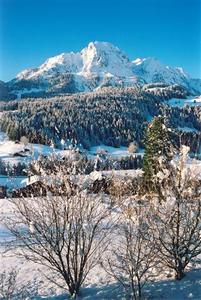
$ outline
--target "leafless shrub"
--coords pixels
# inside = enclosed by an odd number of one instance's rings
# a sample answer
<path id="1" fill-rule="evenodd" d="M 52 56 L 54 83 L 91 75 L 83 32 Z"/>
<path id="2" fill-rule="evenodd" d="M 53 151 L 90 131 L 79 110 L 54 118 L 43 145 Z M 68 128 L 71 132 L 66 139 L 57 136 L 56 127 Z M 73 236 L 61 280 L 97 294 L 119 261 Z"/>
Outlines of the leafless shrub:
<path id="1" fill-rule="evenodd" d="M 159 198 L 152 207 L 152 213 L 150 214 L 149 227 L 153 234 L 156 248 L 158 252 L 158 256 L 162 264 L 166 267 L 174 270 L 176 279 L 181 280 L 185 275 L 185 268 L 191 263 L 201 254 L 201 192 L 199 176 L 194 175 L 194 171 L 187 168 L 188 148 L 183 146 L 180 155 L 178 162 L 174 162 L 171 173 L 171 179 L 165 188 L 161 188 L 162 202 Z"/>
<path id="2" fill-rule="evenodd" d="M 115 242 L 110 249 L 110 254 L 103 264 L 104 269 L 116 280 L 123 286 L 126 292 L 128 299 L 137 300 L 143 298 L 142 291 L 143 287 L 146 283 L 149 280 L 153 277 L 152 270 L 156 264 L 156 252 L 152 237 L 148 233 L 145 208 L 136 202 L 128 206 L 123 212 L 114 238 Z"/>
<path id="3" fill-rule="evenodd" d="M 58 196 L 36 197 L 32 199 L 23 198 L 19 199 L 11 199 L 14 206 L 14 216 L 6 222 L 15 239 L 12 243 L 12 246 L 18 249 L 17 254 L 22 256 L 29 260 L 47 267 L 58 274 L 60 278 L 62 278 L 65 283 L 64 287 L 68 290 L 71 295 L 75 297 L 80 293 L 80 289 L 91 269 L 99 262 L 101 253 L 107 246 L 107 238 L 111 227 L 110 218 L 110 211 L 103 202 L 100 196 L 93 197 L 87 194 L 77 191 L 72 196 Z M 58 281 L 54 282 L 59 285 Z"/>

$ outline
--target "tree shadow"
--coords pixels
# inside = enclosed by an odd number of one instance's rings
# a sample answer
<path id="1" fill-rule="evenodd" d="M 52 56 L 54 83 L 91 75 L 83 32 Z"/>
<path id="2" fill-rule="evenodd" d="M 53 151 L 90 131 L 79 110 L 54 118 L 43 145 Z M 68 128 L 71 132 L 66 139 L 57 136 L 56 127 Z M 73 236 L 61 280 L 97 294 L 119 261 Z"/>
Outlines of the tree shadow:
<path id="1" fill-rule="evenodd" d="M 194 269 L 196 270 L 189 271 L 183 279 L 179 281 L 172 279 L 162 280 L 147 284 L 143 291 L 144 299 L 149 300 L 190 300 L 188 299 L 197 300 L 201 300 L 201 269 Z M 81 294 L 78 300 L 119 300 L 126 299 L 125 294 L 123 289 L 118 283 L 112 283 L 108 285 L 101 285 L 99 286 L 95 285 L 91 285 L 86 287 L 82 289 Z M 57 296 L 39 297 L 34 297 L 35 300 L 40 300 L 44 299 L 53 300 L 63 300 L 70 299 L 66 293 Z"/>
<path id="2" fill-rule="evenodd" d="M 144 291 L 147 298 L 147 299 L 158 300 L 184 300 L 188 299 L 199 300 L 201 299 L 201 269 L 195 269 L 186 273 L 186 276 L 180 281 L 174 279 L 170 279 L 158 281 L 151 283 L 146 286 L 145 291 Z"/>

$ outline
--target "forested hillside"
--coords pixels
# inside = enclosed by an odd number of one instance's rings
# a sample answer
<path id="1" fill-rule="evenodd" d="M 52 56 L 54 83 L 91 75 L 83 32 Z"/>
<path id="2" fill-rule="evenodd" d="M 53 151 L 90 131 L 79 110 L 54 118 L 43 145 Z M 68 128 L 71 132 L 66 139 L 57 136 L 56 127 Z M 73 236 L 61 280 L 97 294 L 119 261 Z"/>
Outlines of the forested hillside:
<path id="1" fill-rule="evenodd" d="M 191 131 L 182 131 L 182 138 L 184 143 L 191 145 L 191 149 L 196 150 L 198 142 L 200 138 L 201 122 L 201 108 L 197 106 L 193 107 L 171 107 L 167 104 L 167 100 L 174 97 L 177 98 L 186 97 L 186 91 L 179 86 L 153 85 L 147 85 L 142 88 L 107 89 L 92 93 L 77 94 L 65 96 L 63 95 L 47 99 L 42 98 L 38 99 L 28 99 L 17 102 L 2 103 L 1 106 L 4 111 L 11 110 L 3 114 L 1 120 L 1 130 L 6 132 L 11 139 L 15 140 L 19 140 L 21 136 L 26 136 L 31 143 L 52 144 L 61 148 L 61 139 L 65 140 L 72 144 L 81 144 L 86 149 L 93 145 L 104 143 L 104 144 L 117 147 L 121 145 L 128 146 L 130 142 L 135 141 L 142 147 L 143 141 L 144 131 L 149 121 L 156 115 L 162 115 L 166 117 L 167 124 L 174 129 L 172 133 L 172 138 L 177 143 L 180 135 L 180 129 L 186 127 L 191 128 Z"/>

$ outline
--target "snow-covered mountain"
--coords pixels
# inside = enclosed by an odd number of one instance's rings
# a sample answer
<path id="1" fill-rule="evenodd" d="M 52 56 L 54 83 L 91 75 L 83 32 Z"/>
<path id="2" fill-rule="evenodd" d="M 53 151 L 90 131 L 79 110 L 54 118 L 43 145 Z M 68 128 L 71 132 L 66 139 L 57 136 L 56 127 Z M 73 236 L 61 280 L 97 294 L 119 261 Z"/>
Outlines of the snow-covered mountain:
<path id="1" fill-rule="evenodd" d="M 117 47 L 107 42 L 95 42 L 90 42 L 87 47 L 77 53 L 63 53 L 57 56 L 47 59 L 42 65 L 37 68 L 31 69 L 27 69 L 19 73 L 16 78 L 6 84 L 7 89 L 12 98 L 30 96 L 40 96 L 58 93 L 69 93 L 91 91 L 104 87 L 109 86 L 119 87 L 141 85 L 148 83 L 157 82 L 169 84 L 177 84 L 185 87 L 192 93 L 201 93 L 201 79 L 193 79 L 181 68 L 175 68 L 164 65 L 157 60 L 153 58 L 136 59 L 132 61 Z M 4 87 L 4 95 L 5 93 L 5 85 Z"/>
<path id="2" fill-rule="evenodd" d="M 109 43 L 103 42 L 90 42 L 89 45 L 80 52 L 76 53 L 73 52 L 69 53 L 63 53 L 60 55 L 47 59 L 39 68 L 33 69 L 29 69 L 22 72 L 17 75 L 17 79 L 31 79 L 38 78 L 41 76 L 44 78 L 48 78 L 48 76 L 56 75 L 57 71 L 61 74 L 70 73 L 76 74 L 82 76 L 88 77 L 94 74 L 100 75 L 104 76 L 105 74 L 109 73 L 115 76 L 122 77 L 128 77 L 133 75 L 132 70 L 132 64 L 129 60 L 127 56 L 122 53 L 118 48 Z"/>
<path id="3" fill-rule="evenodd" d="M 133 61 L 134 66 L 133 67 L 133 72 L 139 77 L 143 78 L 146 82 L 147 83 L 155 83 L 160 82 L 172 85 L 173 84 L 177 84 L 182 86 L 186 88 L 190 91 L 193 92 L 197 93 L 196 92 L 200 93 L 201 91 L 201 79 L 194 79 L 189 76 L 183 69 L 182 67 L 176 67 L 176 68 L 169 66 L 164 65 L 158 60 L 154 58 L 150 57 L 151 58 L 147 58 L 141 59 L 139 58 Z M 196 87 L 196 83 L 197 81 L 197 85 Z"/>

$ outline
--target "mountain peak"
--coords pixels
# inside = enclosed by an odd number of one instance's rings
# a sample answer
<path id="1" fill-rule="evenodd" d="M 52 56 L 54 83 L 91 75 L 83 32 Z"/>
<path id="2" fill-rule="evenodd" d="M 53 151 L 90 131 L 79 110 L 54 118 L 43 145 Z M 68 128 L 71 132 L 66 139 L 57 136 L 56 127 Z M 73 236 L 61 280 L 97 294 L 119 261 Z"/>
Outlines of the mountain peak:
<path id="1" fill-rule="evenodd" d="M 81 51 L 81 55 L 83 59 L 83 68 L 82 73 L 93 73 L 97 72 L 102 74 L 106 72 L 116 76 L 123 76 L 132 75 L 131 64 L 128 58 L 119 48 L 108 42 L 102 42 L 97 41 L 93 42 L 90 42 L 86 48 Z"/>
<path id="2" fill-rule="evenodd" d="M 116 50 L 120 51 L 118 47 L 114 46 L 112 43 L 103 41 L 91 41 L 86 48 L 90 49 L 94 49 L 95 48 L 97 50 L 102 51 L 100 50 L 104 51 L 108 51 L 110 49 Z"/>
<path id="3" fill-rule="evenodd" d="M 194 91 L 200 91 L 201 87 L 200 80 L 193 80 L 183 69 L 178 67 L 176 68 L 162 64 L 158 59 L 153 57 L 143 58 L 138 58 L 132 61 L 117 47 L 111 43 L 102 41 L 92 41 L 84 48 L 79 52 L 62 53 L 58 55 L 49 58 L 40 66 L 34 69 L 27 69 L 18 74 L 14 81 L 16 90 L 21 89 L 20 80 L 33 81 L 26 86 L 37 88 L 35 86 L 40 85 L 39 90 L 44 89 L 44 85 L 51 90 L 61 91 L 65 90 L 70 92 L 79 91 L 91 91 L 98 88 L 106 86 L 133 86 L 137 84 L 154 83 L 178 84 Z"/>

